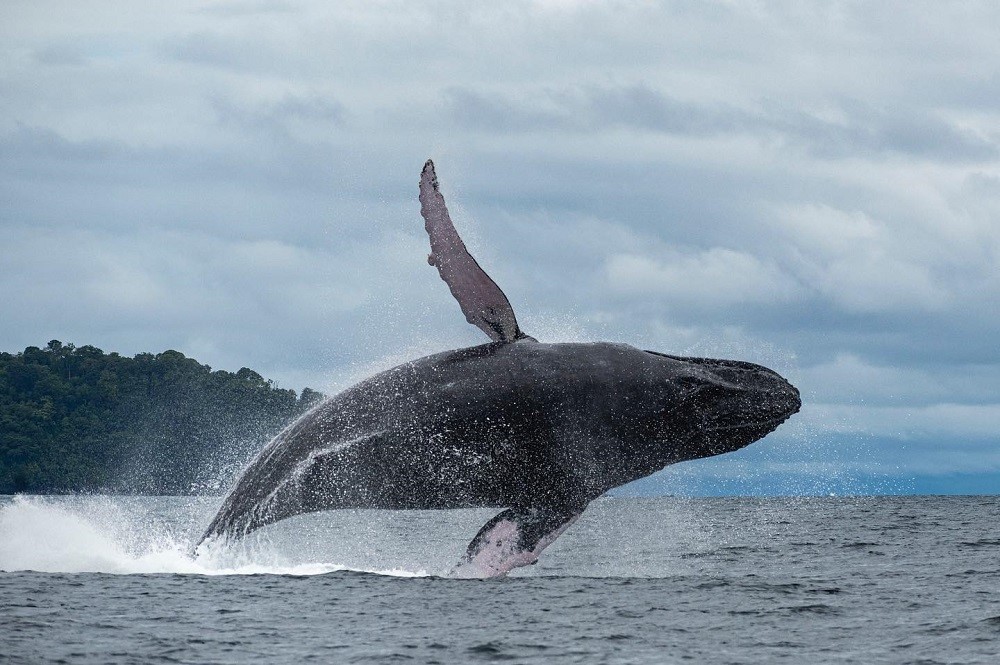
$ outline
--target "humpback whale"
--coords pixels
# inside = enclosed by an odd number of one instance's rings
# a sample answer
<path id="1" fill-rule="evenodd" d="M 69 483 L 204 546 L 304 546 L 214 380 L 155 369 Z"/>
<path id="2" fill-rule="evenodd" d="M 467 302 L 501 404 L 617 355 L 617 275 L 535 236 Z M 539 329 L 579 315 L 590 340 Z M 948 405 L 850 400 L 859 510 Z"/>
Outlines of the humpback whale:
<path id="1" fill-rule="evenodd" d="M 491 342 L 416 359 L 373 376 L 320 403 L 276 436 L 243 471 L 202 538 L 237 538 L 263 526 L 301 513 L 342 508 L 417 509 L 492 507 L 500 511 L 476 533 L 451 574 L 464 577 L 495 577 L 530 563 L 581 515 L 588 503 L 613 488 L 654 473 L 671 464 L 735 451 L 769 434 L 801 407 L 798 391 L 776 372 L 750 362 L 677 356 L 615 343 L 544 343 L 521 331 L 508 298 L 468 251 L 450 217 L 431 161 L 427 161 L 420 176 L 419 198 L 431 249 L 428 262 L 438 270 L 468 321 L 488 335 Z"/>

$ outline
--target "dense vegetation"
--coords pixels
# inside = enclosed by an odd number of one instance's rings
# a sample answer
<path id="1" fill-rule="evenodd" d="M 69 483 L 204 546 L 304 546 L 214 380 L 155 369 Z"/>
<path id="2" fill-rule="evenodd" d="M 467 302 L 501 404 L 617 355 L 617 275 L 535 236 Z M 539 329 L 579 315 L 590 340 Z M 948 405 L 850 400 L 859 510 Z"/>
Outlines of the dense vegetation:
<path id="1" fill-rule="evenodd" d="M 19 492 L 112 492 L 160 494 L 211 493 L 221 492 L 236 471 L 276 432 L 323 396 L 307 387 L 298 397 L 294 390 L 280 389 L 247 367 L 236 372 L 216 371 L 176 351 L 126 357 L 90 346 L 77 347 L 53 340 L 45 348 L 29 347 L 17 354 L 0 353 L 0 494 Z"/>

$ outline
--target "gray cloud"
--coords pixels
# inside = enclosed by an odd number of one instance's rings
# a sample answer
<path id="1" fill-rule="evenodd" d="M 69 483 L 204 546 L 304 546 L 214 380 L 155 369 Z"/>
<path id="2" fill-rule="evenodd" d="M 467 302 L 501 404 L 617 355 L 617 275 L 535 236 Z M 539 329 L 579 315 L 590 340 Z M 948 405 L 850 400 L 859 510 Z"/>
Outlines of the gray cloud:
<path id="1" fill-rule="evenodd" d="M 787 303 L 798 299 L 800 288 L 796 281 L 773 264 L 762 262 L 753 255 L 722 248 L 714 248 L 695 254 L 672 253 L 660 261 L 646 256 L 630 254 L 617 254 L 608 258 L 605 264 L 606 278 L 611 289 L 622 293 L 640 296 L 655 294 L 676 302 L 686 302 L 711 309 L 727 306 L 768 302 Z"/>
<path id="2" fill-rule="evenodd" d="M 504 131 L 560 131 L 585 132 L 618 127 L 657 132 L 688 135 L 709 135 L 736 131 L 749 124 L 762 125 L 750 114 L 727 106 L 704 107 L 672 99 L 642 84 L 627 86 L 606 87 L 590 85 L 574 89 L 544 89 L 529 91 L 524 100 L 458 87 L 446 89 L 444 95 L 450 115 L 464 126 L 486 132 Z"/>
<path id="3" fill-rule="evenodd" d="M 60 66 L 72 66 L 81 65 L 85 63 L 87 59 L 85 50 L 75 45 L 63 44 L 53 44 L 35 52 L 34 56 L 38 63 L 45 65 Z"/>
<path id="4" fill-rule="evenodd" d="M 344 125 L 345 109 L 339 102 L 315 96 L 305 97 L 287 95 L 278 99 L 239 103 L 231 100 L 217 99 L 213 102 L 219 124 L 225 127 L 239 127 L 245 131 L 254 133 L 263 138 L 267 137 L 279 140 L 305 142 L 312 140 L 324 143 Z"/>
<path id="5" fill-rule="evenodd" d="M 870 107 L 855 100 L 829 100 L 825 112 L 831 119 L 766 99 L 755 102 L 751 108 L 742 109 L 724 103 L 698 104 L 676 100 L 644 84 L 612 87 L 590 86 L 559 90 L 547 89 L 531 90 L 521 99 L 511 99 L 501 94 L 454 87 L 443 91 L 449 114 L 461 126 L 484 132 L 569 132 L 580 133 L 625 128 L 636 131 L 702 137 L 725 135 L 747 136 L 766 141 L 781 141 L 827 159 L 847 158 L 857 154 L 892 156 L 896 155 L 978 162 L 994 160 L 999 156 L 996 140 L 956 127 L 927 110 L 900 109 L 894 113 Z"/>
<path id="6" fill-rule="evenodd" d="M 866 154 L 903 155 L 920 158 L 983 162 L 993 161 L 999 156 L 996 140 L 955 126 L 928 109 L 899 108 L 892 111 L 874 108 L 854 100 L 845 100 L 832 110 L 837 120 L 828 120 L 779 106 L 775 109 L 772 124 L 775 130 L 802 144 L 819 156 L 829 158 L 845 158 L 862 152 Z"/>
<path id="7" fill-rule="evenodd" d="M 213 31 L 199 31 L 171 38 L 162 46 L 166 55 L 183 63 L 216 67 L 247 73 L 256 73 L 266 71 L 280 62 L 269 38 L 258 41 L 257 37 L 224 35 Z"/>
<path id="8" fill-rule="evenodd" d="M 238 18 L 276 13 L 280 14 L 293 13 L 297 10 L 293 4 L 276 0 L 251 0 L 249 1 L 231 1 L 215 2 L 198 10 L 203 14 L 225 18 Z"/>

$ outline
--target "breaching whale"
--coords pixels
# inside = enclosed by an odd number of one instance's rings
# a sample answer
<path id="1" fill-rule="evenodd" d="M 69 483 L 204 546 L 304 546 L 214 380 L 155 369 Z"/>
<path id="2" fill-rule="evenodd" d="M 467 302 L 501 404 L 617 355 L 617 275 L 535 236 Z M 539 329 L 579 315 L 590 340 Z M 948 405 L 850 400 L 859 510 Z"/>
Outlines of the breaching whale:
<path id="1" fill-rule="evenodd" d="M 469 321 L 488 335 L 492 342 L 420 358 L 377 374 L 319 404 L 275 437 L 243 471 L 202 538 L 233 538 L 297 514 L 340 508 L 423 509 L 490 507 L 503 509 L 477 532 L 452 573 L 457 576 L 493 577 L 536 561 L 540 553 L 578 518 L 589 502 L 610 490 L 675 463 L 735 451 L 767 435 L 800 408 L 799 391 L 774 371 L 748 362 L 674 356 L 617 343 L 542 343 L 521 331 L 507 297 L 469 253 L 450 219 L 431 161 L 426 162 L 420 180 L 421 211 L 432 250 L 428 260 L 440 273 Z"/>

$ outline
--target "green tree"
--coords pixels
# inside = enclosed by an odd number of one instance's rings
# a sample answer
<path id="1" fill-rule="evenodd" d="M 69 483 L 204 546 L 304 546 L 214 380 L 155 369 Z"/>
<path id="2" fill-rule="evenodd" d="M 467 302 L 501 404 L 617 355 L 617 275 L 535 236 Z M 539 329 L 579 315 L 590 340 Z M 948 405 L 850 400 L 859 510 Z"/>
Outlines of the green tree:
<path id="1" fill-rule="evenodd" d="M 286 424 L 321 400 L 323 395 L 306 387 L 299 396 L 292 390 L 281 390 L 252 370 L 242 367 L 238 372 L 216 371 L 171 349 L 155 356 L 146 352 L 129 358 L 87 345 L 79 347 L 52 339 L 45 348 L 29 347 L 17 354 L 0 353 L 0 493 L 25 492 L 109 492 L 177 494 L 221 491 L 252 454 Z"/>

